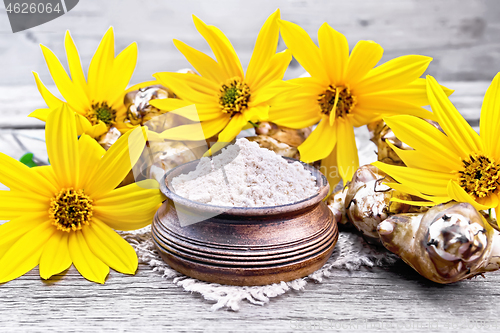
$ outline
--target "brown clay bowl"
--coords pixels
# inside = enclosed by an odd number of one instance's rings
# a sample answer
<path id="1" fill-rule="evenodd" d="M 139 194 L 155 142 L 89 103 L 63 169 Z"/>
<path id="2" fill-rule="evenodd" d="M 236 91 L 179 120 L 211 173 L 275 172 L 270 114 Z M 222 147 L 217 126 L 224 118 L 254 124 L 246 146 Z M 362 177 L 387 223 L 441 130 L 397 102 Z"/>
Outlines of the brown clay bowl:
<path id="1" fill-rule="evenodd" d="M 153 239 L 163 260 L 176 270 L 188 276 L 210 282 L 234 285 L 263 285 L 293 280 L 310 274 L 324 265 L 330 256 L 338 238 L 337 222 L 323 200 L 328 193 L 329 187 L 327 180 L 318 170 L 311 166 L 303 164 L 316 178 L 318 191 L 315 195 L 301 201 L 285 205 L 269 207 L 225 207 L 210 205 L 192 201 L 177 195 L 171 190 L 170 181 L 180 174 L 189 172 L 195 169 L 199 161 L 193 161 L 174 168 L 167 173 L 160 185 L 161 191 L 169 198 L 156 213 L 152 226 Z M 182 226 L 186 214 L 203 222 Z M 290 163 L 298 160 L 286 158 Z"/>

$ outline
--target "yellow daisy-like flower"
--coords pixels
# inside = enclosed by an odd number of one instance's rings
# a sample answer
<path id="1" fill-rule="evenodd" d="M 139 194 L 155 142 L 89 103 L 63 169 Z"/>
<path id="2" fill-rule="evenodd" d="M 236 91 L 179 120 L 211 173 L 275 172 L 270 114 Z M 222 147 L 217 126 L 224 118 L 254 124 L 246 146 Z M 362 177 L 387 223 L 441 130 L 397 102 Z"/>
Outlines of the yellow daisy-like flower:
<path id="1" fill-rule="evenodd" d="M 372 41 L 359 41 L 349 56 L 349 47 L 345 36 L 333 29 L 326 23 L 322 25 L 318 32 L 319 47 L 316 46 L 305 30 L 295 24 L 282 20 L 278 20 L 282 37 L 294 56 L 311 77 L 299 78 L 288 81 L 301 85 L 301 90 L 292 96 L 276 101 L 269 115 L 271 121 L 283 126 L 294 128 L 302 128 L 319 123 L 317 127 L 302 145 L 298 147 L 302 161 L 307 163 L 322 160 L 322 168 L 326 168 L 326 174 L 331 184 L 335 185 L 342 176 L 343 182 L 350 181 L 359 164 L 353 128 L 365 125 L 386 115 L 406 113 L 425 118 L 433 118 L 433 114 L 420 107 L 428 104 L 425 88 L 425 79 L 419 79 L 432 59 L 428 57 L 416 55 L 401 56 L 374 68 L 381 58 L 383 53 L 382 46 Z"/>
<path id="2" fill-rule="evenodd" d="M 72 263 L 86 279 L 103 284 L 110 268 L 126 274 L 134 274 L 138 265 L 137 255 L 132 247 L 113 230 L 134 230 L 150 224 L 157 208 L 163 199 L 156 181 L 150 180 L 115 189 L 138 159 L 145 145 L 144 131 L 139 128 L 123 135 L 107 152 L 91 137 L 83 134 L 78 140 L 74 114 L 63 104 L 48 115 L 46 127 L 47 151 L 52 165 L 31 168 L 0 152 L 0 182 L 11 189 L 8 191 L 0 191 L 0 220 L 11 220 L 0 226 L 0 284 L 25 274 L 39 264 L 40 277 L 46 279 L 67 269 Z"/>
<path id="3" fill-rule="evenodd" d="M 498 130 L 500 126 L 500 74 L 497 74 L 485 95 L 481 111 L 480 124 L 480 136 L 472 129 L 450 101 L 443 90 L 432 76 L 427 76 L 427 93 L 433 111 L 444 132 L 443 133 L 430 124 L 420 119 L 407 115 L 394 116 L 384 119 L 399 139 L 415 150 L 403 150 L 392 147 L 408 167 L 391 166 L 380 162 L 373 163 L 401 184 L 389 184 L 390 186 L 405 192 L 418 196 L 431 202 L 417 202 L 416 204 L 428 205 L 437 204 L 452 200 L 471 203 L 478 211 L 495 207 L 497 216 L 499 216 L 500 172 L 500 142 L 498 138 Z"/>
<path id="4" fill-rule="evenodd" d="M 202 140 L 219 134 L 218 141 L 225 143 L 232 141 L 249 122 L 256 122 L 267 119 L 270 105 L 275 97 L 296 88 L 297 86 L 281 81 L 292 56 L 288 50 L 278 53 L 276 51 L 279 35 L 277 20 L 279 16 L 279 9 L 267 19 L 258 36 L 251 59 L 245 75 L 235 51 L 227 37 L 216 27 L 207 25 L 195 16 L 193 18 L 195 26 L 211 47 L 217 61 L 177 40 L 174 43 L 200 75 L 173 73 L 158 73 L 154 75 L 159 82 L 173 90 L 180 99 L 171 99 L 153 100 L 150 104 L 162 110 L 176 113 L 200 123 L 185 125 L 166 130 L 162 134 L 163 139 L 182 140 Z M 194 104 L 196 108 L 176 110 Z"/>
<path id="5" fill-rule="evenodd" d="M 135 68 L 137 60 L 137 46 L 134 42 L 115 57 L 113 28 L 111 26 L 105 34 L 91 61 L 88 72 L 87 81 L 83 71 L 78 51 L 68 30 L 65 36 L 65 46 L 70 76 L 66 72 L 63 66 L 53 52 L 45 46 L 41 45 L 42 52 L 56 86 L 70 108 L 77 116 L 77 125 L 78 133 L 85 133 L 96 139 L 108 131 L 112 125 L 123 133 L 132 128 L 124 123 L 127 111 L 123 101 L 125 90 L 130 80 Z M 37 73 L 33 72 L 38 89 L 49 108 L 35 110 L 30 116 L 46 121 L 49 113 L 63 102 L 52 94 L 41 81 Z"/>

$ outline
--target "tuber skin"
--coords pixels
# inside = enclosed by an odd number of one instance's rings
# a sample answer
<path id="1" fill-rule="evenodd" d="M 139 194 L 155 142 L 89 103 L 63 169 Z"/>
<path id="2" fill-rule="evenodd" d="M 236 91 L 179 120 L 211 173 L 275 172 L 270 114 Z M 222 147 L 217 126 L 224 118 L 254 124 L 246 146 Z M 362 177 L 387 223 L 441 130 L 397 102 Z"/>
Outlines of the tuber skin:
<path id="1" fill-rule="evenodd" d="M 500 233 L 492 227 L 474 207 L 467 203 L 460 203 L 453 202 L 435 206 L 424 213 L 404 214 L 393 215 L 378 225 L 377 230 L 383 245 L 389 250 L 400 257 L 420 274 L 428 279 L 438 283 L 445 284 L 452 283 L 491 271 L 499 270 L 500 266 Z"/>
<path id="2" fill-rule="evenodd" d="M 411 200 L 410 196 L 402 193 L 391 188 L 384 184 L 384 182 L 393 182 L 393 179 L 373 165 L 364 165 L 357 169 L 352 180 L 348 185 L 344 203 L 346 214 L 349 220 L 363 235 L 369 243 L 380 244 L 379 236 L 377 232 L 377 228 L 378 224 L 393 214 L 408 212 L 411 208 L 409 205 L 391 201 L 391 198 L 398 198 L 404 200 Z"/>

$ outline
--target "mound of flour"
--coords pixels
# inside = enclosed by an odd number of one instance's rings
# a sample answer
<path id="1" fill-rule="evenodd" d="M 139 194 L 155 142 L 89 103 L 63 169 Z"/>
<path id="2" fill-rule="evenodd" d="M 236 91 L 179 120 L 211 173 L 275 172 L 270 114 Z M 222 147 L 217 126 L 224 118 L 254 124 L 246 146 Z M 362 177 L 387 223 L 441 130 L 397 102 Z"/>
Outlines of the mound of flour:
<path id="1" fill-rule="evenodd" d="M 201 159 L 195 170 L 174 178 L 171 183 L 176 194 L 194 201 L 219 206 L 252 207 L 273 206 L 293 203 L 307 198 L 317 193 L 316 178 L 298 162 L 290 163 L 272 151 L 260 147 L 257 143 L 251 142 L 244 138 L 236 140 L 236 144 L 227 147 L 211 159 L 206 157 Z"/>

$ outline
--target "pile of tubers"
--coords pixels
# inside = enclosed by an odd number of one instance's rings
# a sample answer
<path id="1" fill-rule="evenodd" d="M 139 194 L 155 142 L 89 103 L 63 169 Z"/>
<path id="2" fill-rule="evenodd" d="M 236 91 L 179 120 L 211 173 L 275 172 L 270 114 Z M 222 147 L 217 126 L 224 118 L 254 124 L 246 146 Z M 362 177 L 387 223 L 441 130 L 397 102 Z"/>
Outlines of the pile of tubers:
<path id="1" fill-rule="evenodd" d="M 431 208 L 415 206 L 391 200 L 395 198 L 407 202 L 417 199 L 407 194 L 399 192 L 386 185 L 395 181 L 373 165 L 364 165 L 357 170 L 352 179 L 340 190 L 334 193 L 328 198 L 327 203 L 332 212 L 342 215 L 341 223 L 346 224 L 350 223 L 360 232 L 368 243 L 383 246 L 398 256 L 425 278 L 441 284 L 448 284 L 500 269 L 500 234 L 495 222 L 484 212 L 478 212 L 471 204 L 453 202 L 437 205 Z M 371 133 L 371 139 L 378 147 L 378 159 L 390 164 L 405 165 L 392 150 L 387 141 L 401 149 L 411 149 L 400 142 L 384 122 L 378 122 L 368 126 Z"/>

